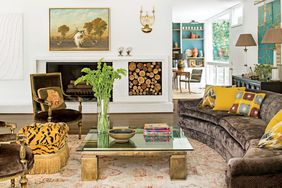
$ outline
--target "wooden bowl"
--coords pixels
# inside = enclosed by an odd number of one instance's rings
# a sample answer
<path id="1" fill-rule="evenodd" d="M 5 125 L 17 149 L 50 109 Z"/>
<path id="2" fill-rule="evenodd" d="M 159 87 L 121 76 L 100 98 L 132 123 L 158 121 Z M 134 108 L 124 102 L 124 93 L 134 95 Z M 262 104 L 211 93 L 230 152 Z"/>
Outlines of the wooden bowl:
<path id="1" fill-rule="evenodd" d="M 127 143 L 131 137 L 132 138 L 135 134 L 135 130 L 131 129 L 121 128 L 115 128 L 110 130 L 109 131 L 109 135 L 113 138 L 114 138 L 117 143 Z"/>

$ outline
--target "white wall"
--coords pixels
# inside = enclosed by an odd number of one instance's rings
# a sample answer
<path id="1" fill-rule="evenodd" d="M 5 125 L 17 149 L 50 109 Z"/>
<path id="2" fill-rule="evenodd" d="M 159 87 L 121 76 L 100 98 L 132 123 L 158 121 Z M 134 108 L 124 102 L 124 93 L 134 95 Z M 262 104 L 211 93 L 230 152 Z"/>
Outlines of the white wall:
<path id="1" fill-rule="evenodd" d="M 233 66 L 233 75 L 240 75 L 245 72 L 244 61 L 245 61 L 243 47 L 236 47 L 235 45 L 238 39 L 239 35 L 244 33 L 248 33 L 252 34 L 256 42 L 257 42 L 258 36 L 258 6 L 255 6 L 253 0 L 247 0 L 243 2 L 244 7 L 243 24 L 244 25 L 232 28 L 231 27 L 230 34 L 230 62 L 232 62 Z M 258 63 L 258 48 L 259 47 L 256 46 L 252 47 L 248 47 L 247 58 L 248 66 L 254 67 L 254 65 Z"/>
<path id="2" fill-rule="evenodd" d="M 22 106 L 29 105 L 31 110 L 31 100 L 29 78 L 29 73 L 36 73 L 36 64 L 35 60 L 39 57 L 70 57 L 68 58 L 86 57 L 94 55 L 102 57 L 113 56 L 117 55 L 117 50 L 119 46 L 129 47 L 133 47 L 133 55 L 145 56 L 164 55 L 170 58 L 172 45 L 171 38 L 172 34 L 171 27 L 172 18 L 171 14 L 172 10 L 171 5 L 172 0 L 84 0 L 12 0 L 2 2 L 0 9 L 0 13 L 7 13 L 14 12 L 23 13 L 24 17 L 24 79 L 17 81 L 0 81 L 0 86 L 1 90 L 0 95 L 0 112 L 5 112 L 4 107 L 9 105 Z M 49 8 L 54 8 L 65 7 L 109 7 L 111 12 L 111 50 L 108 52 L 50 52 L 48 49 L 48 38 Z M 151 11 L 153 6 L 155 6 L 156 12 L 156 19 L 152 33 L 148 34 L 141 33 L 141 26 L 139 20 L 139 12 L 142 5 L 144 10 Z M 166 80 L 169 85 L 169 80 Z"/>

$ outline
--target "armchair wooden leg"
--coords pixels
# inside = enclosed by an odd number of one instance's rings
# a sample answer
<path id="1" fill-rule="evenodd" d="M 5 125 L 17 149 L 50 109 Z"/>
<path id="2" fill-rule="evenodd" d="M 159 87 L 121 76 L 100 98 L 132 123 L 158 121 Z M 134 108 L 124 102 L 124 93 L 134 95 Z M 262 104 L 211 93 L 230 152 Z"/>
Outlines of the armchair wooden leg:
<path id="1" fill-rule="evenodd" d="M 11 187 L 14 188 L 15 186 L 15 179 L 11 179 Z"/>
<path id="2" fill-rule="evenodd" d="M 20 181 L 21 188 L 27 188 L 27 183 L 28 181 L 26 177 L 26 173 L 25 173 L 21 176 Z"/>
<path id="3" fill-rule="evenodd" d="M 82 122 L 80 121 L 78 122 L 79 134 L 79 139 L 81 139 L 81 135 L 82 129 L 81 131 L 82 127 Z"/>

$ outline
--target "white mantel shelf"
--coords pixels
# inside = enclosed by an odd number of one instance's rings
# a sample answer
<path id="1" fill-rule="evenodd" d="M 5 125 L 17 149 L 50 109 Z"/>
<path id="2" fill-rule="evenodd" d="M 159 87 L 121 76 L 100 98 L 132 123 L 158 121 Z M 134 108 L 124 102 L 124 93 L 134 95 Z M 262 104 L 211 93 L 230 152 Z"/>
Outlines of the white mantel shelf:
<path id="1" fill-rule="evenodd" d="M 110 103 L 110 107 L 109 109 L 110 113 L 152 113 L 172 112 L 173 110 L 171 79 L 171 69 L 169 57 L 164 55 L 149 55 L 127 56 L 110 56 L 108 55 L 104 57 L 104 62 L 113 62 L 113 69 L 123 68 L 128 70 L 128 62 L 134 61 L 137 62 L 149 62 L 158 61 L 162 62 L 162 95 L 156 96 L 129 96 L 128 91 L 128 74 L 120 80 L 116 80 L 114 84 L 113 91 L 113 102 Z M 40 73 L 46 73 L 46 62 L 66 62 L 70 63 L 75 62 L 97 62 L 101 59 L 102 55 L 89 56 L 89 55 L 80 57 L 76 56 L 60 56 L 58 53 L 58 56 L 44 57 L 45 56 L 35 58 L 36 68 L 35 72 Z M 91 102 L 84 103 L 83 113 L 96 113 L 97 111 L 96 105 Z M 73 109 L 77 108 L 75 103 L 68 103 L 69 107 Z"/>

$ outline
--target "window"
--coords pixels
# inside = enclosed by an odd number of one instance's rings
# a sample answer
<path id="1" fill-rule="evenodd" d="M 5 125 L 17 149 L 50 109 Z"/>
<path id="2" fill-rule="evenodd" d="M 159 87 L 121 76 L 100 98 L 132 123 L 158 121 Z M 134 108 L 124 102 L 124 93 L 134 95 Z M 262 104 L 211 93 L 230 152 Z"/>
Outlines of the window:
<path id="1" fill-rule="evenodd" d="M 243 6 L 241 3 L 240 5 L 236 6 L 233 8 L 232 9 L 231 25 L 231 27 L 234 27 L 239 26 L 243 24 Z"/>
<path id="2" fill-rule="evenodd" d="M 225 14 L 217 19 L 212 25 L 213 33 L 213 59 L 214 61 L 227 62 L 229 61 L 229 45 L 230 25 L 230 14 Z"/>

